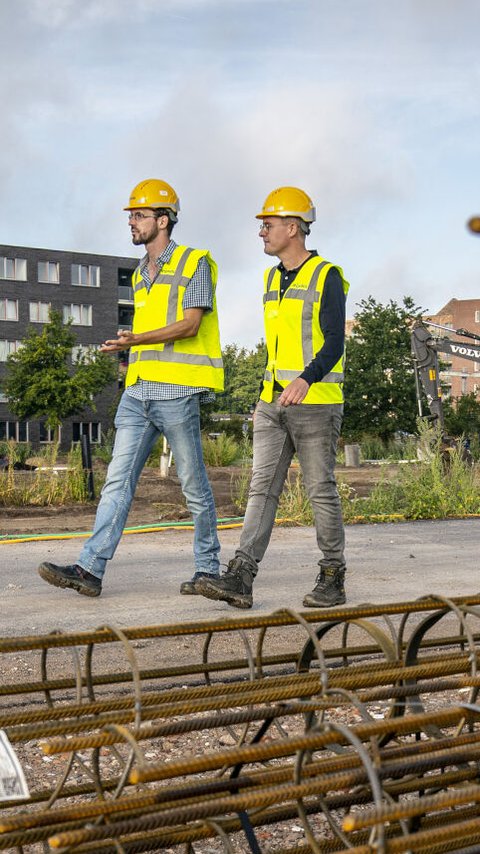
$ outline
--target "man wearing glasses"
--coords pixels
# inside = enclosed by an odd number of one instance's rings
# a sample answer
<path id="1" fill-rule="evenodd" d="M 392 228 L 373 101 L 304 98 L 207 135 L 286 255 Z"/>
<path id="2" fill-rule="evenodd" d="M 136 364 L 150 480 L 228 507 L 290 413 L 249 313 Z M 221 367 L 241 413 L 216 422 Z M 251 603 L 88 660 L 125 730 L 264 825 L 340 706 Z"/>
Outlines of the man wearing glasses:
<path id="1" fill-rule="evenodd" d="M 304 597 L 305 607 L 325 607 L 343 604 L 346 600 L 344 586 L 345 565 L 344 550 L 344 532 L 340 500 L 334 476 L 336 449 L 343 413 L 343 368 L 346 295 L 349 287 L 339 266 L 333 265 L 305 246 L 305 239 L 315 218 L 315 209 L 308 195 L 296 187 L 282 187 L 269 194 L 257 219 L 261 220 L 260 234 L 266 255 L 280 258 L 280 263 L 266 271 L 264 283 L 264 318 L 268 360 L 254 422 L 254 456 L 252 480 L 239 546 L 224 575 L 218 578 L 202 578 L 198 583 L 198 592 L 211 599 L 222 600 L 237 608 L 251 608 L 253 581 L 270 540 L 279 499 L 294 453 L 298 455 L 306 490 L 313 509 L 317 541 L 321 553 L 320 568 L 313 590 Z"/>
<path id="2" fill-rule="evenodd" d="M 145 245 L 146 254 L 133 274 L 134 312 L 133 331 L 119 330 L 115 339 L 106 341 L 101 348 L 102 352 L 113 353 L 129 350 L 129 361 L 124 392 L 115 417 L 116 435 L 114 449 L 97 510 L 93 534 L 85 544 L 76 564 L 67 567 L 43 562 L 37 571 L 44 580 L 56 586 L 71 588 L 84 595 L 99 597 L 107 560 L 112 558 L 122 534 L 140 474 L 159 436 L 163 435 L 169 443 L 186 502 L 194 521 L 194 575 L 180 586 L 181 594 L 196 594 L 198 578 L 218 576 L 219 569 L 216 509 L 202 454 L 199 414 L 200 403 L 213 399 L 214 392 L 223 390 L 223 369 L 215 294 L 218 267 L 209 252 L 177 244 L 170 238 L 181 207 L 175 189 L 160 179 L 147 179 L 134 188 L 126 207 L 133 245 Z"/>

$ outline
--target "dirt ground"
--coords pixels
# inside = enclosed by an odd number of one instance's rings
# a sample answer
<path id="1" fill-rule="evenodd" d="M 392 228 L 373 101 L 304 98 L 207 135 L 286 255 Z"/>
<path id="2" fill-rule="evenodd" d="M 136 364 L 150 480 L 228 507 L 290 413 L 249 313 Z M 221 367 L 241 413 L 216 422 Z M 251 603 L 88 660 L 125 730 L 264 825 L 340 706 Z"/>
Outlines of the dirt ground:
<path id="1" fill-rule="evenodd" d="M 68 505 L 60 507 L 0 507 L 0 534 L 54 533 L 84 531 L 91 530 L 95 514 L 96 501 L 82 505 Z M 186 508 L 179 482 L 173 467 L 168 478 L 162 478 L 158 469 L 146 468 L 141 476 L 127 523 L 130 527 L 170 520 L 177 521 L 189 519 L 190 515 Z M 208 467 L 208 474 L 213 490 L 219 519 L 241 515 L 233 500 L 238 491 L 238 482 L 242 475 L 241 469 L 235 466 L 225 467 Z M 383 467 L 378 465 L 363 465 L 358 468 L 339 466 L 337 470 L 337 478 L 354 488 L 358 496 L 367 495 L 384 474 Z M 393 473 L 394 465 L 388 469 L 390 478 Z"/>

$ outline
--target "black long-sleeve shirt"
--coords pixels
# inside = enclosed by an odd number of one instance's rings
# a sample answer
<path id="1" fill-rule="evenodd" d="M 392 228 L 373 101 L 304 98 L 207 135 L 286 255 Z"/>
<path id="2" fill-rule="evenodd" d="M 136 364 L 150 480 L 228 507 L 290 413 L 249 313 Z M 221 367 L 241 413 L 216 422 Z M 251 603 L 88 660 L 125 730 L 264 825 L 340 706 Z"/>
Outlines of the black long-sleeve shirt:
<path id="1" fill-rule="evenodd" d="M 300 375 L 310 385 L 315 382 L 321 381 L 332 369 L 344 353 L 345 336 L 346 301 L 343 286 L 342 279 L 338 270 L 333 266 L 327 274 L 320 304 L 319 315 L 320 324 L 324 337 L 324 344 Z M 281 262 L 278 266 L 281 278 L 280 287 L 280 301 L 303 264 L 293 270 L 286 270 Z M 318 256 L 317 251 L 313 250 L 309 257 Z M 280 385 L 276 383 L 276 388 L 280 390 Z"/>

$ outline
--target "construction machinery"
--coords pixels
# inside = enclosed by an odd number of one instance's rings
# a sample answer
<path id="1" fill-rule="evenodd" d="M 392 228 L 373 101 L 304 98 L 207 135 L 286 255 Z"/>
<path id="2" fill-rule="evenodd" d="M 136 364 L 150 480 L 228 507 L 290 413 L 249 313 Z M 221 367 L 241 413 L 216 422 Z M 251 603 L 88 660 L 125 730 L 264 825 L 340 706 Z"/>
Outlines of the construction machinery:
<path id="1" fill-rule="evenodd" d="M 437 337 L 432 334 L 431 328 L 445 330 L 451 335 L 467 338 L 480 342 L 480 336 L 463 328 L 455 329 L 439 324 L 424 320 L 416 320 L 411 331 L 411 345 L 414 364 L 418 411 L 420 417 L 424 417 L 422 388 L 430 411 L 430 419 L 434 422 L 439 424 L 443 435 L 444 431 L 444 416 L 442 402 L 442 391 L 439 376 L 439 353 L 475 362 L 480 363 L 480 346 L 472 346 L 465 342 L 456 340 L 448 336 Z"/>
<path id="2" fill-rule="evenodd" d="M 440 427 L 442 438 L 442 442 L 445 447 L 451 447 L 455 444 L 452 439 L 445 435 L 444 416 L 442 401 L 442 390 L 439 375 L 439 354 L 444 354 L 469 361 L 480 363 L 480 347 L 469 346 L 468 342 L 456 340 L 451 336 L 470 339 L 476 342 L 480 342 L 480 336 L 464 328 L 455 329 L 448 326 L 439 324 L 426 319 L 416 319 L 413 324 L 411 332 L 411 348 L 414 364 L 417 402 L 419 416 L 424 418 L 423 403 L 424 395 L 429 409 L 429 419 Z M 467 227 L 471 233 L 480 235 L 480 215 L 474 215 L 467 222 Z M 436 329 L 445 331 L 449 334 L 441 336 L 430 331 Z"/>

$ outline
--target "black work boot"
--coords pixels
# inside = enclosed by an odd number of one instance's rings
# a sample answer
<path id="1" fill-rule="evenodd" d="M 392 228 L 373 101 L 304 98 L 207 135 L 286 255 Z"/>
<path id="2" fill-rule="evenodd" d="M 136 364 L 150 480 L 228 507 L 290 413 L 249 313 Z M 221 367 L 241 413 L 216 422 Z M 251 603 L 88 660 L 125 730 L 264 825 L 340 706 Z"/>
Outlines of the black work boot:
<path id="1" fill-rule="evenodd" d="M 327 567 L 322 567 L 317 577 L 315 585 L 312 591 L 305 596 L 303 602 L 304 607 L 330 607 L 346 603 L 346 596 L 344 586 L 345 568 Z"/>
<path id="2" fill-rule="evenodd" d="M 180 588 L 180 593 L 183 595 L 198 595 L 199 591 L 197 588 L 198 579 L 203 578 L 216 579 L 220 576 L 207 573 L 200 572 L 196 572 L 191 579 L 181 583 Z"/>
<path id="3" fill-rule="evenodd" d="M 253 603 L 252 588 L 254 576 L 250 565 L 239 557 L 235 557 L 228 564 L 227 571 L 218 578 L 202 577 L 196 584 L 196 588 L 199 593 L 209 599 L 224 601 L 235 607 L 244 609 L 251 608 Z"/>
<path id="4" fill-rule="evenodd" d="M 59 566 L 48 562 L 44 562 L 38 567 L 38 572 L 42 579 L 55 586 L 65 588 L 71 588 L 81 594 L 93 597 L 101 596 L 102 584 L 101 580 L 78 565 Z"/>

